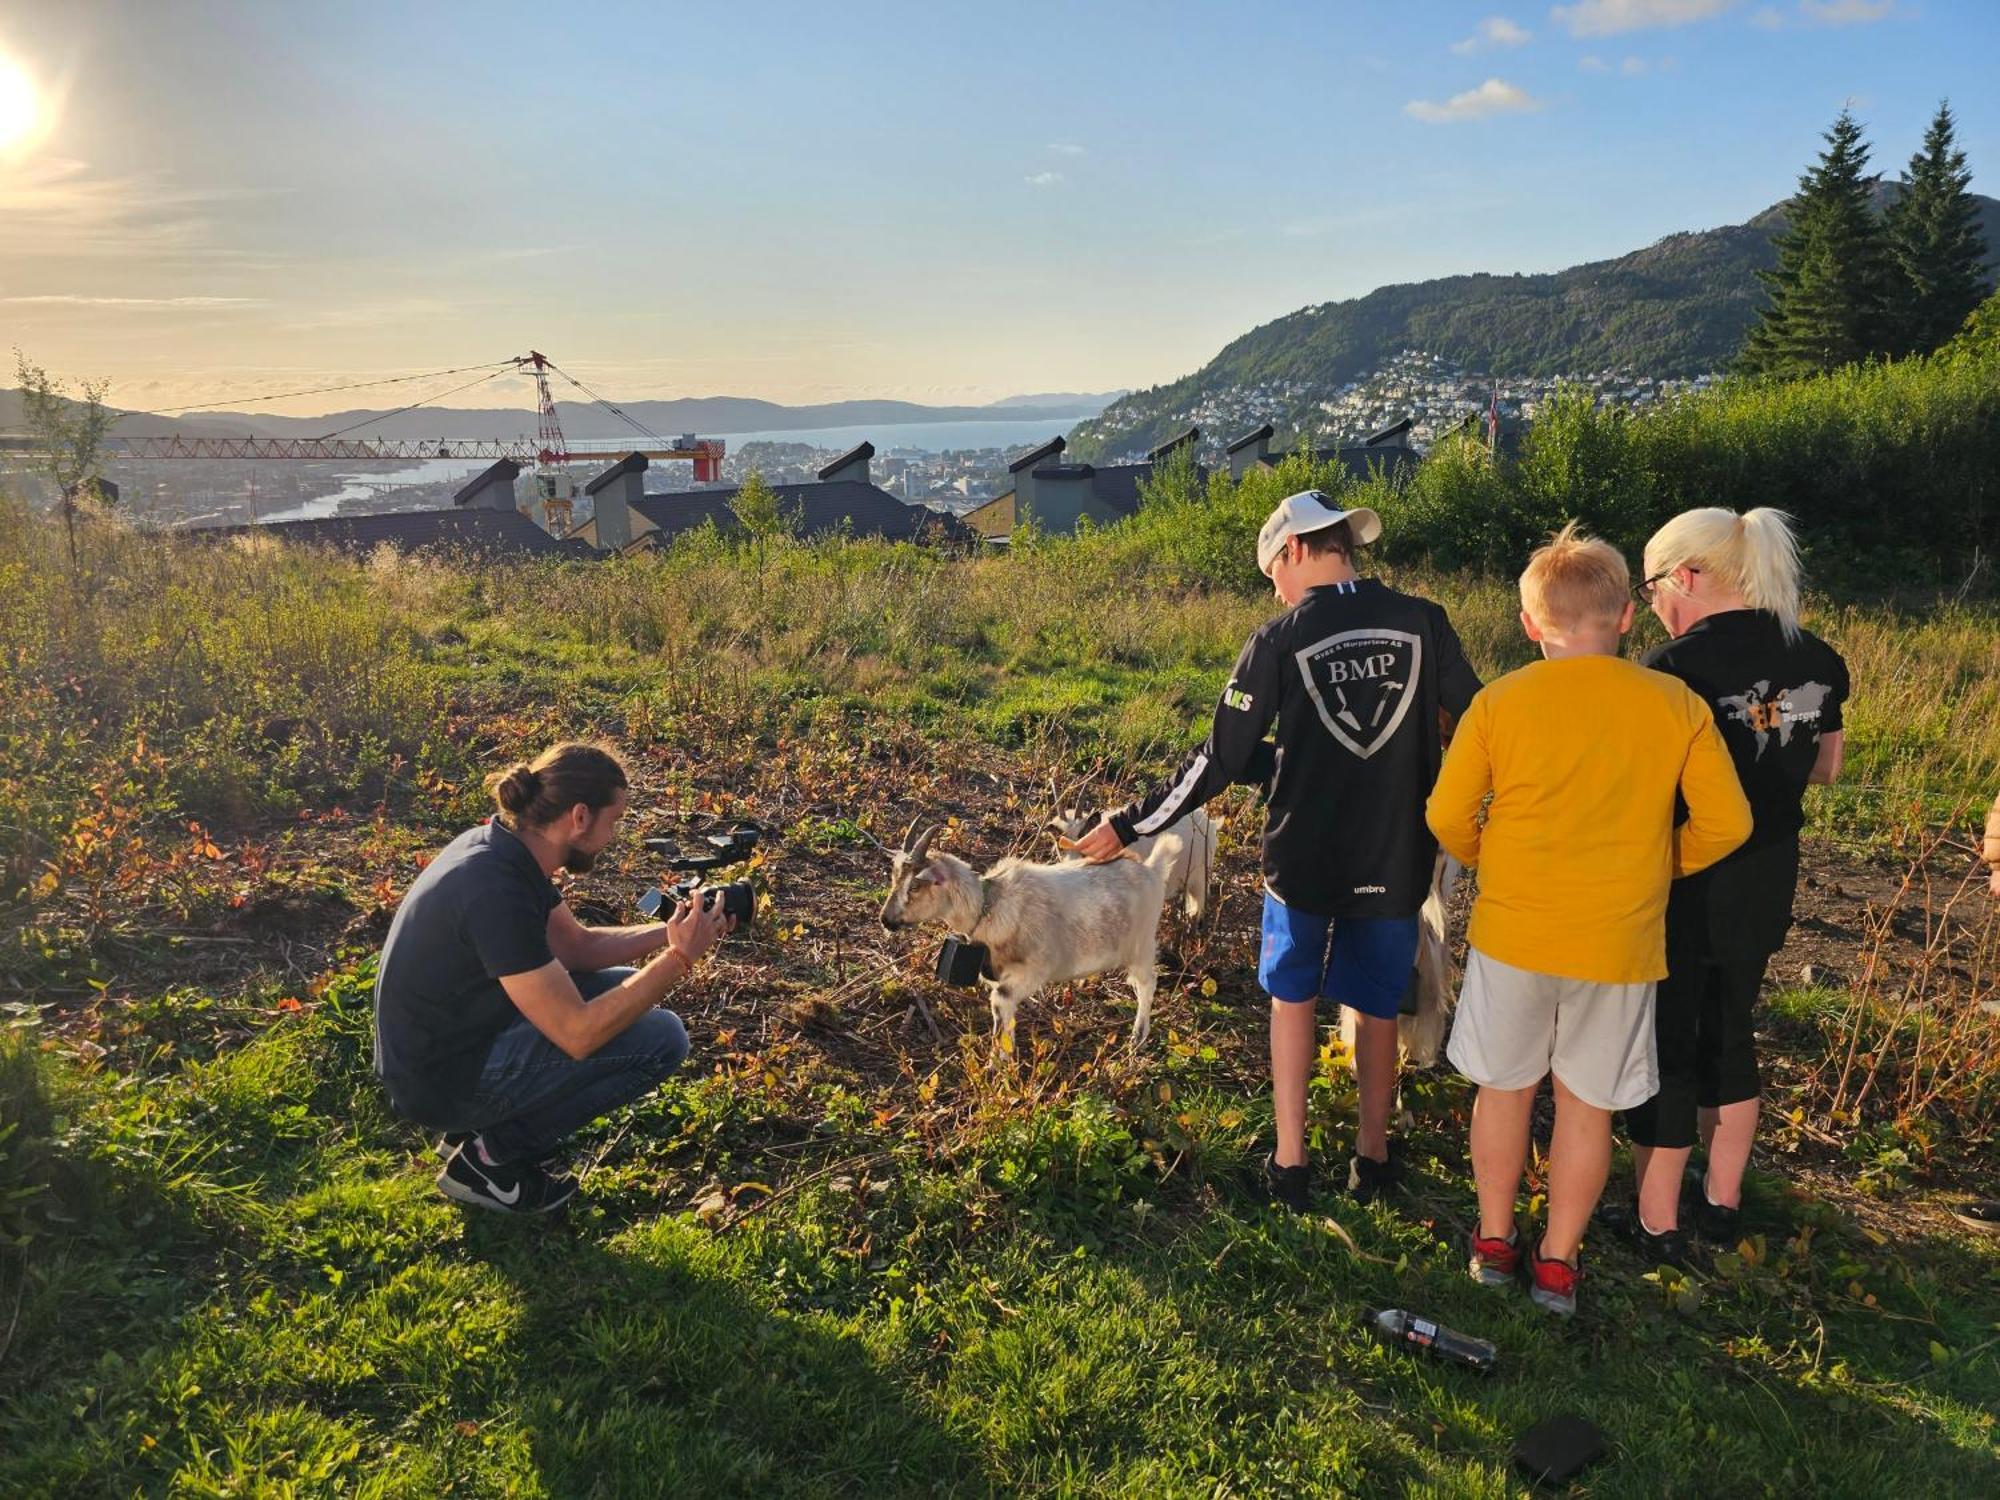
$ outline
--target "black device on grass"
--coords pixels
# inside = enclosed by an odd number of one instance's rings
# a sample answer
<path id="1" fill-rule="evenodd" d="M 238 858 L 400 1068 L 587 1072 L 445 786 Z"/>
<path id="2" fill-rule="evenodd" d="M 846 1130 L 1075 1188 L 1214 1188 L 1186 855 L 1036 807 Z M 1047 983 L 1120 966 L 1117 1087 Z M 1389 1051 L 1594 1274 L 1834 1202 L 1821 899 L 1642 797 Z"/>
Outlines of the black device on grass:
<path id="1" fill-rule="evenodd" d="M 1552 1487 L 1566 1485 L 1591 1464 L 1604 1457 L 1607 1447 L 1605 1434 L 1587 1419 L 1573 1415 L 1563 1415 L 1539 1423 L 1518 1439 L 1513 1452 L 1514 1463 L 1531 1482 Z"/>
<path id="2" fill-rule="evenodd" d="M 725 831 L 701 835 L 699 842 L 706 846 L 707 853 L 686 853 L 675 839 L 659 837 L 643 839 L 644 847 L 664 857 L 669 871 L 697 875 L 742 862 L 753 853 L 760 839 L 759 828 L 740 824 Z M 755 908 L 755 891 L 751 882 L 740 880 L 705 886 L 700 879 L 688 879 L 664 888 L 649 888 L 635 902 L 640 914 L 652 919 L 699 892 L 704 911 L 719 908 L 741 927 L 751 924 Z"/>
<path id="3" fill-rule="evenodd" d="M 954 987 L 971 988 L 982 976 L 990 977 L 988 948 L 984 945 L 953 933 L 945 940 L 939 952 L 936 971 L 937 980 Z"/>

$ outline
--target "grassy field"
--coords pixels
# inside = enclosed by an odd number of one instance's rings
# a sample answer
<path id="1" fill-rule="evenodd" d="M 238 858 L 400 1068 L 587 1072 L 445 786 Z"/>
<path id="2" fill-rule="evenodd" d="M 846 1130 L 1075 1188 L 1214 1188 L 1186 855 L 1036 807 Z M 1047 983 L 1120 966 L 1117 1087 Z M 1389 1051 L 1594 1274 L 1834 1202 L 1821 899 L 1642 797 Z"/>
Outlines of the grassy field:
<path id="1" fill-rule="evenodd" d="M 1996 933 L 1984 903 L 1952 898 L 1977 800 L 2000 781 L 2000 616 L 1983 603 L 1815 607 L 1854 670 L 1849 787 L 1814 797 L 1815 860 L 1826 882 L 1921 880 L 1879 907 L 1882 961 L 1772 995 L 1773 1128 L 1752 1182 L 1746 1244 L 1684 1279 L 1593 1241 L 1585 1314 L 1564 1326 L 1466 1283 L 1458 1243 L 1471 1211 L 1462 1080 L 1428 1076 L 1409 1087 L 1418 1180 L 1401 1202 L 1281 1218 L 1241 1184 L 1269 1122 L 1252 960 L 1254 808 L 1225 806 L 1226 895 L 1212 923 L 1177 929 L 1151 1051 L 1125 1059 L 1123 987 L 1086 984 L 1025 1009 L 1019 1070 L 989 1067 L 981 1005 L 927 981 L 928 949 L 875 927 L 884 864 L 873 846 L 922 814 L 979 858 L 1024 846 L 1048 808 L 1100 800 L 1186 745 L 1268 598 L 1207 582 L 1198 535 L 1179 553 L 1114 533 L 971 560 L 863 544 L 775 547 L 760 565 L 718 543 L 616 565 L 454 566 L 382 557 L 367 565 L 92 530 L 87 578 L 72 582 L 43 532 L 12 515 L 0 533 L 0 888 L 13 934 L 0 967 L 0 1494 L 1509 1494 L 1512 1438 L 1559 1411 L 1591 1416 L 1615 1444 L 1583 1489 L 1598 1496 L 1968 1494 L 2000 1491 L 2000 1256 L 1937 1207 L 1990 1174 L 2000 1105 L 1991 999 Z M 463 1214 L 434 1195 L 426 1141 L 390 1117 L 366 1070 L 373 950 L 418 858 L 479 813 L 478 772 L 560 733 L 611 737 L 639 771 L 638 834 L 692 809 L 762 817 L 780 835 L 757 871 L 768 905 L 681 1007 L 696 1045 L 685 1077 L 584 1140 L 585 1190 L 566 1223 L 528 1226 Z M 1379 1349 L 1358 1327 L 1373 1305 L 1412 1306 L 1501 1344 L 1502 1369 L 1484 1381 Z M 1526 659 L 1504 585 L 1404 574 L 1447 604 L 1483 672 Z M 1339 1154 L 1352 1126 L 1350 1075 L 1330 1041 L 1312 1094 L 1316 1148 Z M 585 913 L 617 914 L 646 871 L 634 837 L 575 896 Z"/>

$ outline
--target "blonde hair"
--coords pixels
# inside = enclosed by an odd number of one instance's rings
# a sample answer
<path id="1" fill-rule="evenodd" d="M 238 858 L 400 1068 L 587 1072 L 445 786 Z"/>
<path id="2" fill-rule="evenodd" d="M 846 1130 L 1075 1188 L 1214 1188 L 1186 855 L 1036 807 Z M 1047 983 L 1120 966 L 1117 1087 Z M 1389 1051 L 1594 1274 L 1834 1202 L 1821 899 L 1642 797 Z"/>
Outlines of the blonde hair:
<path id="1" fill-rule="evenodd" d="M 1646 576 L 1655 578 L 1684 566 L 1710 575 L 1722 587 L 1738 594 L 1749 607 L 1776 615 L 1787 637 L 1797 636 L 1802 572 L 1789 515 L 1771 508 L 1757 508 L 1740 515 L 1723 507 L 1688 510 L 1666 522 L 1647 542 L 1644 552 Z M 1660 578 L 1660 587 L 1674 587 L 1669 579 Z"/>
<path id="2" fill-rule="evenodd" d="M 1533 553 L 1519 583 L 1522 608 L 1542 629 L 1570 630 L 1597 624 L 1616 625 L 1630 599 L 1630 573 L 1624 557 L 1609 543 L 1585 534 L 1574 520 Z"/>

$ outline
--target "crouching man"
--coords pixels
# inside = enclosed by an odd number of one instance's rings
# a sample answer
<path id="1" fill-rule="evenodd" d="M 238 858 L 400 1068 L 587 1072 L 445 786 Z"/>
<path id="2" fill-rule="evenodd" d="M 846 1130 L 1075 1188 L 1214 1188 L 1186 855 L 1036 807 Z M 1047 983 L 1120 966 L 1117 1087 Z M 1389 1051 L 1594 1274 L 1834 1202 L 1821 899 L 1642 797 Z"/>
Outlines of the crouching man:
<path id="1" fill-rule="evenodd" d="M 568 908 L 551 879 L 558 868 L 583 873 L 608 844 L 627 806 L 627 774 L 612 753 L 593 745 L 567 742 L 490 779 L 498 815 L 455 839 L 425 867 L 396 912 L 379 965 L 375 1002 L 375 1066 L 399 1115 L 444 1134 L 445 1164 L 436 1181 L 443 1194 L 466 1204 L 516 1214 L 545 1213 L 574 1195 L 575 1180 L 544 1165 L 561 1140 L 609 1111 L 644 1096 L 678 1068 L 689 1048 L 684 1026 L 661 1002 L 685 980 L 735 919 L 683 902 L 668 922 L 621 928 L 585 928 Z"/>

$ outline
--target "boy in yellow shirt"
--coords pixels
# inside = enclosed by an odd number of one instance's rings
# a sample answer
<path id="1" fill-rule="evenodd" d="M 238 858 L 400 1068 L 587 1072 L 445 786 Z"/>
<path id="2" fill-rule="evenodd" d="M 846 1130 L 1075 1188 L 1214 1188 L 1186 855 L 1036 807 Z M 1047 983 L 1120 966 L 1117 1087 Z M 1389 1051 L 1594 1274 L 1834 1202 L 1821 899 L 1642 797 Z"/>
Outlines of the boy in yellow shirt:
<path id="1" fill-rule="evenodd" d="M 1735 849 L 1752 830 L 1750 809 L 1708 705 L 1679 680 L 1624 660 L 1616 653 L 1634 615 L 1626 562 L 1610 544 L 1581 535 L 1573 523 L 1533 555 L 1520 581 L 1523 628 L 1546 658 L 1498 679 L 1477 694 L 1460 722 L 1427 806 L 1427 821 L 1444 849 L 1480 873 L 1465 980 L 1448 1050 L 1453 1065 L 1479 1085 L 1472 1118 L 1471 1152 L 1481 1211 L 1469 1269 L 1481 1284 L 1504 1287 L 1517 1277 L 1523 1259 L 1514 1208 L 1528 1151 L 1532 1104 L 1543 1077 L 1552 1073 L 1556 1104 L 1545 1233 L 1528 1259 L 1533 1300 L 1561 1315 L 1575 1312 L 1583 1230 L 1606 1183 L 1613 1113 L 1646 1101 L 1658 1088 L 1653 1015 L 1654 983 L 1665 974 L 1664 916 L 1671 879 L 1703 868 Z M 1676 828 L 1676 793 L 1686 804 L 1687 819 Z"/>

